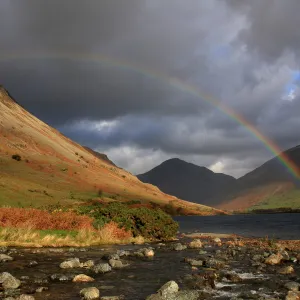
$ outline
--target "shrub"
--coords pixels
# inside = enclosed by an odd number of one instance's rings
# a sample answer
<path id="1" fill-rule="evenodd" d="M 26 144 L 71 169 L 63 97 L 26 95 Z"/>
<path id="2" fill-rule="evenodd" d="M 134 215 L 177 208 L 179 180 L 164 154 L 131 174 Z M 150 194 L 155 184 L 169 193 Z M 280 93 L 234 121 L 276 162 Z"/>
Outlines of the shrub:
<path id="1" fill-rule="evenodd" d="M 139 200 L 131 200 L 124 203 L 127 205 L 132 205 L 141 204 L 141 201 Z"/>
<path id="2" fill-rule="evenodd" d="M 13 159 L 17 161 L 21 161 L 21 156 L 18 154 L 13 154 L 12 156 L 12 160 Z"/>
<path id="3" fill-rule="evenodd" d="M 70 230 L 89 229 L 93 229 L 92 222 L 93 221 L 90 217 L 86 216 L 81 216 L 77 215 L 73 212 L 65 212 L 55 211 L 51 213 L 50 212 L 32 208 L 0 208 L 0 227 L 16 227 L 21 228 L 44 229 L 53 229 Z"/>
<path id="4" fill-rule="evenodd" d="M 129 231 L 131 231 L 134 237 L 140 236 L 140 235 L 146 238 L 165 239 L 173 237 L 176 233 L 178 229 L 178 224 L 168 215 L 160 209 L 155 210 L 143 207 L 139 208 L 129 208 L 128 206 L 121 203 L 110 203 L 106 205 L 102 205 L 96 204 L 92 206 L 84 206 L 79 208 L 78 211 L 81 214 L 87 214 L 95 220 L 93 224 L 96 228 L 100 228 L 111 221 L 117 223 L 120 228 L 124 228 Z"/>

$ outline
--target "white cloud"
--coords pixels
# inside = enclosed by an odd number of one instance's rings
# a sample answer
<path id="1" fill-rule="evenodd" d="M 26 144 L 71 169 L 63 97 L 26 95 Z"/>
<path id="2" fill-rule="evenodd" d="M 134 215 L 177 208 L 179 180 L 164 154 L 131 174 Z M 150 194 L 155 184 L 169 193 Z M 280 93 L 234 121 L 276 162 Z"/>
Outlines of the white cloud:
<path id="1" fill-rule="evenodd" d="M 209 167 L 210 170 L 216 173 L 222 173 L 224 171 L 225 165 L 222 161 L 218 161 L 216 162 L 210 166 Z"/>

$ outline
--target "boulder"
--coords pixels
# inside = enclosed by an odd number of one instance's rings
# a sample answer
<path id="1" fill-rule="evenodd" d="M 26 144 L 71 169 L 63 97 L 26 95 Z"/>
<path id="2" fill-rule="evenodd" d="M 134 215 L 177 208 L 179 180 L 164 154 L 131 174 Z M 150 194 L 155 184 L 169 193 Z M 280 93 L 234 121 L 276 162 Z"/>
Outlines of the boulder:
<path id="1" fill-rule="evenodd" d="M 6 289 L 17 289 L 21 284 L 20 280 L 17 279 L 9 273 L 8 272 L 4 272 L 0 274 L 0 283 L 1 283 L 3 288 Z"/>
<path id="2" fill-rule="evenodd" d="M 73 282 L 90 282 L 94 281 L 94 278 L 91 277 L 84 274 L 80 274 L 78 275 L 77 275 L 73 278 Z"/>
<path id="3" fill-rule="evenodd" d="M 300 283 L 294 282 L 288 282 L 283 286 L 290 291 L 295 291 L 295 292 L 299 291 L 300 287 Z"/>
<path id="4" fill-rule="evenodd" d="M 189 248 L 196 249 L 202 248 L 202 243 L 200 239 L 196 239 L 192 241 L 189 243 Z"/>
<path id="5" fill-rule="evenodd" d="M 109 262 L 109 263 L 112 268 L 119 269 L 124 267 L 127 266 L 123 264 L 122 261 L 114 259 L 110 259 Z"/>
<path id="6" fill-rule="evenodd" d="M 89 288 L 85 288 L 80 291 L 80 295 L 81 295 L 83 299 L 88 300 L 90 300 L 99 299 L 100 295 L 100 294 L 99 290 L 95 287 L 87 287 Z"/>
<path id="7" fill-rule="evenodd" d="M 11 261 L 14 259 L 10 256 L 5 254 L 0 254 L 0 262 L 4 262 Z"/>
<path id="8" fill-rule="evenodd" d="M 60 268 L 64 269 L 75 268 L 79 268 L 83 266 L 81 264 L 79 258 L 72 258 L 70 259 L 69 259 L 65 261 L 60 264 Z"/>
<path id="9" fill-rule="evenodd" d="M 182 251 L 186 249 L 188 247 L 185 245 L 180 244 L 182 243 L 177 243 L 173 245 L 172 249 L 176 251 Z"/>
<path id="10" fill-rule="evenodd" d="M 278 270 L 278 273 L 284 275 L 286 275 L 294 273 L 294 268 L 291 266 L 287 266 L 285 267 L 284 267 Z"/>
<path id="11" fill-rule="evenodd" d="M 119 257 L 128 256 L 130 255 L 130 252 L 126 250 L 117 250 L 117 254 Z"/>
<path id="12" fill-rule="evenodd" d="M 82 267 L 85 268 L 89 269 L 93 267 L 94 267 L 95 264 L 93 260 L 89 260 L 87 261 L 83 263 L 82 262 Z"/>
<path id="13" fill-rule="evenodd" d="M 283 256 L 279 253 L 275 254 L 273 254 L 266 258 L 265 260 L 265 264 L 274 265 L 276 265 L 280 263 L 283 258 Z"/>
<path id="14" fill-rule="evenodd" d="M 242 280 L 242 279 L 237 273 L 233 272 L 228 272 L 224 274 L 224 277 L 231 282 L 236 283 L 241 282 Z"/>
<path id="15" fill-rule="evenodd" d="M 146 298 L 146 300 L 150 300 L 171 299 L 172 294 L 176 294 L 179 290 L 178 284 L 174 281 L 170 281 L 166 283 L 158 290 L 159 291 L 155 294 L 151 295 L 150 296 Z"/>
<path id="16" fill-rule="evenodd" d="M 218 269 L 224 268 L 226 265 L 226 263 L 224 261 L 215 259 L 213 258 L 211 258 L 207 260 L 204 263 L 204 265 L 207 267 Z"/>
<path id="17" fill-rule="evenodd" d="M 300 300 L 300 292 L 294 291 L 289 291 L 285 299 L 288 300 Z"/>
<path id="18" fill-rule="evenodd" d="M 201 260 L 190 259 L 188 262 L 191 266 L 197 266 L 195 267 L 202 266 L 203 266 L 203 261 Z"/>
<path id="19" fill-rule="evenodd" d="M 112 270 L 111 266 L 107 263 L 101 263 L 96 265 L 91 269 L 96 273 L 106 273 L 111 271 Z"/>

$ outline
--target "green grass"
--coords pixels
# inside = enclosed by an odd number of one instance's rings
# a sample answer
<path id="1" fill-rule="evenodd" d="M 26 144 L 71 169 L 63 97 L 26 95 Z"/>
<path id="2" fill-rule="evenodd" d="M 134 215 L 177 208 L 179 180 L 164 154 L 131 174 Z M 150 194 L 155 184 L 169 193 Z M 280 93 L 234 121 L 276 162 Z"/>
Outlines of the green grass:
<path id="1" fill-rule="evenodd" d="M 300 189 L 294 189 L 287 191 L 267 197 L 264 199 L 259 203 L 249 208 L 250 211 L 256 209 L 273 209 L 287 207 L 285 208 L 299 209 L 300 207 Z"/>

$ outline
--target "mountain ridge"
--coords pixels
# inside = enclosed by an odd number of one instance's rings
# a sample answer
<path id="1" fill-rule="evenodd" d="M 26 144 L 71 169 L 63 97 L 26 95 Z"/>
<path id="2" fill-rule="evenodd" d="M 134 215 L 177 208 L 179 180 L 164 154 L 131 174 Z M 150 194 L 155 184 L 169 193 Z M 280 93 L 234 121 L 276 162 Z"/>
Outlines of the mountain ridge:
<path id="1" fill-rule="evenodd" d="M 177 158 L 168 159 L 149 171 L 136 176 L 144 182 L 155 184 L 163 191 L 188 200 L 194 202 L 200 202 L 220 209 L 234 211 L 243 211 L 270 207 L 275 209 L 283 207 L 291 207 L 296 209 L 300 208 L 300 180 L 295 178 L 283 163 L 279 161 L 279 157 L 275 156 L 258 167 L 237 179 L 229 175 L 214 172 L 205 167 L 196 165 Z M 298 167 L 298 172 L 300 175 L 300 144 L 282 152 L 279 156 L 287 157 L 291 161 Z M 177 175 L 181 172 L 181 176 Z"/>
<path id="2" fill-rule="evenodd" d="M 173 158 L 163 162 L 146 173 L 137 175 L 138 178 L 144 182 L 157 185 L 163 191 L 174 195 L 178 197 L 183 197 L 188 200 L 197 203 L 201 202 L 208 205 L 208 203 L 213 204 L 218 194 L 226 191 L 230 188 L 226 185 L 233 186 L 237 180 L 233 177 L 222 173 L 215 173 L 207 168 L 202 166 L 198 166 L 192 163 L 186 162 L 178 158 Z M 215 185 L 221 190 L 217 191 Z"/>
<path id="3" fill-rule="evenodd" d="M 114 165 L 103 156 L 78 144 L 37 118 L 12 99 L 7 91 L 1 85 L 0 90 L 0 205 L 23 206 L 40 206 L 59 203 L 66 205 L 81 205 L 90 200 L 103 201 L 125 201 L 138 200 L 143 204 L 155 203 L 163 208 L 171 203 L 174 207 L 179 209 L 186 214 L 208 214 L 221 213 L 221 211 L 200 205 L 196 205 L 167 194 L 161 191 L 155 186 L 143 183 L 130 173 Z M 18 155 L 19 160 L 12 159 Z"/>

